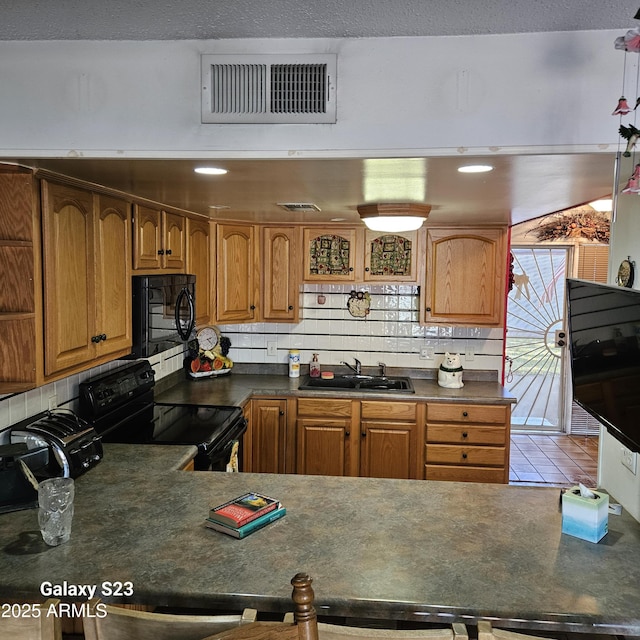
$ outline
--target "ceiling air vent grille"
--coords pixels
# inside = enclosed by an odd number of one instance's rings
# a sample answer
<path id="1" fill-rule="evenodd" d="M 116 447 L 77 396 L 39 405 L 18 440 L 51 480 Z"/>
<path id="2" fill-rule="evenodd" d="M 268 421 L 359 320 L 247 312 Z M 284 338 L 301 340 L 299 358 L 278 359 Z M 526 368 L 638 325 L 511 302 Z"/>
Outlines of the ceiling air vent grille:
<path id="1" fill-rule="evenodd" d="M 277 205 L 286 210 L 290 212 L 319 212 L 322 210 L 318 206 L 313 203 L 277 203 Z"/>
<path id="2" fill-rule="evenodd" d="M 332 54 L 318 55 L 277 56 L 273 55 L 202 55 L 202 123 L 336 123 L 335 87 L 336 83 L 336 56 Z"/>

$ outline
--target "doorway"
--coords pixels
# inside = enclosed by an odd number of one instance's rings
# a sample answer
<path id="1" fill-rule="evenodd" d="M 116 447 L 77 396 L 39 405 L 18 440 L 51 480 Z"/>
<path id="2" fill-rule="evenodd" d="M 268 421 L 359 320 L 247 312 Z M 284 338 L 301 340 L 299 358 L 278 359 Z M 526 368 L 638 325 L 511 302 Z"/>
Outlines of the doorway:
<path id="1" fill-rule="evenodd" d="M 512 246 L 514 285 L 508 296 L 507 311 L 507 329 L 505 345 L 505 387 L 519 400 L 512 408 L 511 426 L 514 431 L 520 430 L 529 432 L 566 433 L 567 346 L 565 316 L 565 284 L 567 269 L 571 255 L 571 247 L 538 246 Z"/>

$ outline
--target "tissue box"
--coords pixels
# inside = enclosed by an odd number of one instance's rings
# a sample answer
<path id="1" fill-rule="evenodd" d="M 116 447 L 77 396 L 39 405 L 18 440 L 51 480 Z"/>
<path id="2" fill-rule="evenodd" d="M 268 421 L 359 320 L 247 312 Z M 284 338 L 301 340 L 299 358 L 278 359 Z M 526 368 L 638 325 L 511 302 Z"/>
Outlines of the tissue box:
<path id="1" fill-rule="evenodd" d="M 594 490 L 595 498 L 581 496 L 580 489 L 576 486 L 564 492 L 562 496 L 562 532 L 591 542 L 597 542 L 605 536 L 608 530 L 608 511 L 609 495 Z"/>

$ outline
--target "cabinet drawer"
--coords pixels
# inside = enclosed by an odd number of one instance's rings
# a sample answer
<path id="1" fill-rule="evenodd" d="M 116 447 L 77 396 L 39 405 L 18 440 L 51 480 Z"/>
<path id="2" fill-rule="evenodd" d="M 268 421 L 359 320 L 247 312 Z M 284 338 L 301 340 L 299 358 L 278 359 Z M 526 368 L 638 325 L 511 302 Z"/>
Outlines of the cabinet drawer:
<path id="1" fill-rule="evenodd" d="M 509 406 L 505 405 L 493 405 L 446 403 L 427 403 L 427 422 L 453 422 L 476 423 L 487 423 L 504 424 L 507 419 Z"/>
<path id="2" fill-rule="evenodd" d="M 428 480 L 495 483 L 507 483 L 504 470 L 495 468 L 464 466 L 431 465 L 427 464 L 425 467 L 425 478 Z"/>
<path id="3" fill-rule="evenodd" d="M 396 402 L 374 401 L 361 401 L 361 417 L 364 419 L 382 419 L 397 420 L 416 421 L 416 402 Z"/>
<path id="4" fill-rule="evenodd" d="M 300 415 L 315 417 L 321 416 L 334 417 L 351 417 L 352 411 L 352 401 L 347 399 L 328 399 L 306 398 L 298 398 L 297 413 L 300 417 Z"/>
<path id="5" fill-rule="evenodd" d="M 432 444 L 426 445 L 426 461 L 428 464 L 433 463 L 478 466 L 498 466 L 504 469 L 505 461 L 505 447 L 500 447 L 486 446 L 480 447 Z"/>
<path id="6" fill-rule="evenodd" d="M 426 442 L 431 443 L 450 443 L 455 444 L 459 443 L 470 444 L 502 445 L 506 444 L 507 430 L 505 426 L 488 426 L 445 424 L 427 424 Z"/>

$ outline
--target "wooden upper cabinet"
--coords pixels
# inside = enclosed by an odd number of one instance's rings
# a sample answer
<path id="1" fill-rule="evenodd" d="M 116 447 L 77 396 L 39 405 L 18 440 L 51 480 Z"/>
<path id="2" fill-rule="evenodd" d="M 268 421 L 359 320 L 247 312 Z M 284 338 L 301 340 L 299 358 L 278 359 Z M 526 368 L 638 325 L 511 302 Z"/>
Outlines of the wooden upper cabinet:
<path id="1" fill-rule="evenodd" d="M 128 202 L 112 197 L 101 195 L 96 197 L 96 207 L 94 232 L 96 331 L 107 337 L 96 344 L 98 355 L 105 355 L 130 349 L 132 344 L 132 313 L 131 262 L 125 258 L 131 254 L 131 206 Z"/>
<path id="2" fill-rule="evenodd" d="M 133 269 L 162 269 L 162 256 L 161 252 L 162 242 L 162 232 L 161 211 L 138 205 L 134 205 L 134 252 Z"/>
<path id="3" fill-rule="evenodd" d="M 297 322 L 299 314 L 300 254 L 299 228 L 293 227 L 268 227 L 263 227 L 263 272 L 264 276 L 262 290 L 262 319 L 266 321 L 287 322 Z"/>
<path id="4" fill-rule="evenodd" d="M 92 216 L 93 212 L 93 196 L 90 192 L 67 186 L 45 182 L 43 184 L 43 203 L 45 338 L 45 374 L 49 375 L 85 362 L 90 359 L 95 351 L 95 342 L 91 340 L 98 334 L 94 331 L 95 305 Z"/>
<path id="5" fill-rule="evenodd" d="M 164 241 L 163 252 L 164 264 L 165 268 L 170 269 L 184 270 L 186 262 L 186 220 L 185 216 L 162 211 L 163 221 Z"/>
<path id="6" fill-rule="evenodd" d="M 381 282 L 417 282 L 419 264 L 421 264 L 421 247 L 424 230 L 399 233 L 384 233 L 367 230 L 365 234 L 364 281 Z"/>
<path id="7" fill-rule="evenodd" d="M 362 230 L 353 228 L 303 228 L 303 263 L 304 267 L 303 278 L 305 282 L 337 282 L 341 281 L 354 282 L 358 279 L 357 265 L 361 263 L 359 246 Z"/>
<path id="8" fill-rule="evenodd" d="M 421 291 L 421 323 L 445 323 L 457 325 L 471 325 L 502 326 L 504 321 L 507 265 L 507 229 L 502 227 L 472 228 L 430 228 L 427 233 L 426 278 Z"/>
<path id="9" fill-rule="evenodd" d="M 112 198 L 102 198 L 80 188 L 43 181 L 43 202 L 44 344 L 45 348 L 44 369 L 45 376 L 56 376 L 65 370 L 82 370 L 88 364 L 93 365 L 129 352 L 131 344 L 131 298 L 129 260 L 131 247 L 129 231 L 130 225 L 129 203 Z"/>
<path id="10" fill-rule="evenodd" d="M 216 319 L 218 323 L 250 322 L 259 319 L 259 288 L 260 284 L 259 271 L 260 266 L 257 241 L 258 229 L 252 225 L 218 223 L 216 233 L 216 252 L 217 262 L 216 285 Z"/>
<path id="11" fill-rule="evenodd" d="M 186 245 L 186 221 L 184 216 L 141 205 L 135 205 L 134 212 L 134 240 L 133 269 L 138 270 L 161 270 L 184 271 L 185 267 Z"/>
<path id="12" fill-rule="evenodd" d="M 214 268 L 215 263 L 212 250 L 212 224 L 209 220 L 203 219 L 187 218 L 187 243 L 186 268 L 187 272 L 196 276 L 196 295 L 195 299 L 196 307 L 196 325 L 200 326 L 212 323 L 215 317 L 215 311 L 213 306 L 214 294 L 213 296 Z"/>

